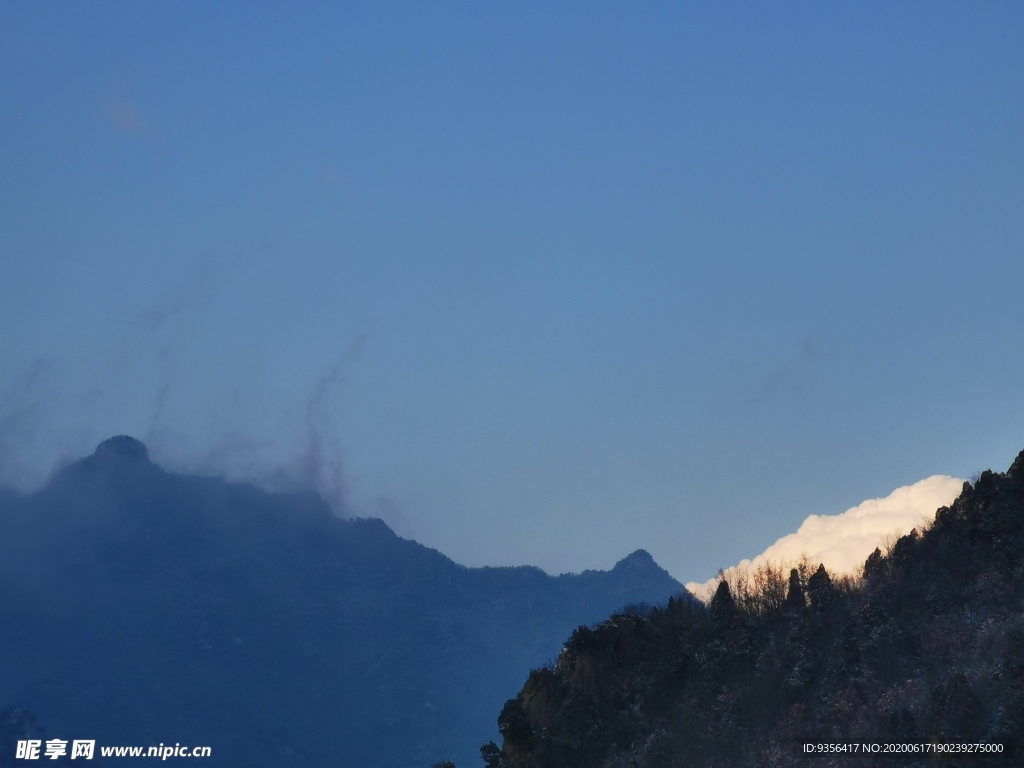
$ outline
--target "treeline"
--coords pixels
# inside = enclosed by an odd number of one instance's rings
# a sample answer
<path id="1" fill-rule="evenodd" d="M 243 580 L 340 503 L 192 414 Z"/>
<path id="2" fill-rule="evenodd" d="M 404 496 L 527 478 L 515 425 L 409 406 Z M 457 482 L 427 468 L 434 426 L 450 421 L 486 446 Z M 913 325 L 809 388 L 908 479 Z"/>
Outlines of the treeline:
<path id="1" fill-rule="evenodd" d="M 820 565 L 804 561 L 785 568 L 771 565 L 725 576 L 707 606 L 682 597 L 645 612 L 620 612 L 598 626 L 577 628 L 553 665 L 533 671 L 518 695 L 506 703 L 498 718 L 503 744 L 486 743 L 480 750 L 487 768 L 634 768 L 847 765 L 869 768 L 872 758 L 798 758 L 794 744 L 819 740 L 904 743 L 1013 742 L 1024 748 L 1024 451 L 1006 473 L 985 472 L 947 508 L 938 509 L 933 524 L 900 537 L 868 558 L 859 578 L 835 578 Z M 913 756 L 879 759 L 877 765 L 981 766 L 992 760 L 947 757 L 922 760 Z"/>

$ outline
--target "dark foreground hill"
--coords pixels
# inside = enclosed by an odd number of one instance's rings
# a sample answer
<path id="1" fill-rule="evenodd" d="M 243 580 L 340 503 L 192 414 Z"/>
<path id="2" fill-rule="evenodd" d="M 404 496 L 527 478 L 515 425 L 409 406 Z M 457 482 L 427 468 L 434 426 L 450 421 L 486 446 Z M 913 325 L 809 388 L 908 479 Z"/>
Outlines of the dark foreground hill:
<path id="1" fill-rule="evenodd" d="M 496 735 L 493 713 L 529 670 L 555 657 L 573 626 L 598 621 L 629 602 L 662 602 L 683 589 L 643 551 L 632 554 L 610 571 L 552 577 L 533 567 L 466 569 L 433 550 L 396 536 L 381 520 L 339 520 L 317 496 L 272 494 L 217 479 L 169 474 L 150 462 L 144 445 L 123 436 L 104 442 L 93 455 L 60 471 L 41 492 L 24 497 L 0 490 L 0 704 L 24 708 L 6 712 L 8 726 L 64 739 L 92 739 L 106 745 L 210 744 L 214 754 L 203 765 L 413 768 L 450 756 L 469 762 L 481 742 Z"/>
<path id="2" fill-rule="evenodd" d="M 943 766 L 1024 765 L 1024 456 L 1022 452 L 1006 474 L 984 473 L 949 508 L 940 508 L 928 529 L 901 537 L 885 554 L 877 550 L 865 563 L 863 578 L 835 582 L 823 568 L 804 567 L 787 574 L 767 568 L 736 590 L 723 581 L 708 608 L 674 600 L 646 616 L 619 614 L 595 628 L 575 631 L 555 664 L 532 672 L 521 692 L 500 711 L 503 747 L 484 747 L 487 765 L 514 768 L 665 768 L 675 766 L 781 768 L 785 766 Z M 911 754 L 896 758 L 794 757 L 793 744 L 828 740 L 903 745 Z M 927 744 L 968 744 L 1014 740 L 1016 756 L 997 760 L 958 756 L 920 759 Z"/>

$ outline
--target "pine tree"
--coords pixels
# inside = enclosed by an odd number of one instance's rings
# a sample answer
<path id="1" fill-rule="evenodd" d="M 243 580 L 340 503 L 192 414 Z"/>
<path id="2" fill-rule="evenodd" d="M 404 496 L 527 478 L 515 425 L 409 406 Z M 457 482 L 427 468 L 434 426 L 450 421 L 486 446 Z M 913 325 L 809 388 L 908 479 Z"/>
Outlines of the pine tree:
<path id="1" fill-rule="evenodd" d="M 481 756 L 484 762 L 485 768 L 499 768 L 502 764 L 502 756 L 501 751 L 494 741 L 489 741 L 480 748 Z"/>
<path id="2" fill-rule="evenodd" d="M 826 610 L 834 604 L 835 598 L 835 588 L 830 577 L 823 564 L 819 564 L 817 571 L 808 578 L 808 594 L 811 606 L 817 610 Z"/>
<path id="3" fill-rule="evenodd" d="M 801 609 L 805 607 L 805 598 L 798 570 L 794 567 L 790 573 L 788 589 L 786 598 L 783 609 L 788 611 Z"/>
<path id="4" fill-rule="evenodd" d="M 728 584 L 724 579 L 719 584 L 713 597 L 709 605 L 709 609 L 713 619 L 720 622 L 730 620 L 736 613 L 737 609 Z"/>

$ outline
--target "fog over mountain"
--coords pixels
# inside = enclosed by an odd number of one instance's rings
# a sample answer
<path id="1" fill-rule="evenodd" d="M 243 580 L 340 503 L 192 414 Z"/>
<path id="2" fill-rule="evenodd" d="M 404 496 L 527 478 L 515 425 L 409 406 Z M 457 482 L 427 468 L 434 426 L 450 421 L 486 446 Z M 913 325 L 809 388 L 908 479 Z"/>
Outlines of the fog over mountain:
<path id="1" fill-rule="evenodd" d="M 209 765 L 418 767 L 452 756 L 468 764 L 482 742 L 497 736 L 495 713 L 529 670 L 554 659 L 574 627 L 602 620 L 613 610 L 632 603 L 661 603 L 684 589 L 641 550 L 622 559 L 611 571 L 551 576 L 536 568 L 464 568 L 436 551 L 398 537 L 379 519 L 339 519 L 315 493 L 271 493 L 216 478 L 170 474 L 151 462 L 145 444 L 121 435 L 102 442 L 93 454 L 62 469 L 37 493 L 0 492 L 0 610 L 9 620 L 0 636 L 0 707 L 19 706 L 33 713 L 51 737 L 96 739 L 99 744 L 208 743 L 214 750 Z"/>

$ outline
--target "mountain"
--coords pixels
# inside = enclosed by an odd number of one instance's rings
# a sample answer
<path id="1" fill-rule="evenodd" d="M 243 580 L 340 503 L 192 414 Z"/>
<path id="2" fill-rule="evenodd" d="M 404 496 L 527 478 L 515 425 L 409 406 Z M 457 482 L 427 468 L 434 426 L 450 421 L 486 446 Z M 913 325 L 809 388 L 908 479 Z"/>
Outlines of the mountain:
<path id="1" fill-rule="evenodd" d="M 938 509 L 932 524 L 901 537 L 884 553 L 877 549 L 866 561 L 861 578 L 834 579 L 823 567 L 805 563 L 788 573 L 767 566 L 745 582 L 721 582 L 707 607 L 676 599 L 643 615 L 619 613 L 594 628 L 577 628 L 554 663 L 531 672 L 518 695 L 506 703 L 498 716 L 504 743 L 485 746 L 485 763 L 491 768 L 659 768 L 683 766 L 782 768 L 789 766 L 971 766 L 1022 764 L 1011 748 L 1024 749 L 1024 451 L 1006 473 L 983 472 L 950 506 Z M 909 753 L 877 757 L 840 752 L 808 759 L 795 753 L 797 745 L 827 741 L 896 745 Z M 1003 745 L 999 758 L 948 753 L 923 757 L 921 750 L 983 742 Z"/>
<path id="2" fill-rule="evenodd" d="M 533 567 L 475 569 L 460 566 L 438 552 L 399 537 L 378 519 L 338 519 L 317 495 L 271 493 L 214 478 L 171 474 L 151 462 L 144 444 L 123 435 L 101 443 L 94 454 L 60 470 L 42 490 L 30 495 L 0 493 L 0 708 L 8 719 L 64 739 L 95 739 L 98 745 L 210 745 L 209 765 L 410 768 L 452 757 L 465 763 L 478 759 L 478 744 L 497 735 L 493 714 L 529 671 L 555 658 L 572 628 L 600 620 L 627 603 L 662 603 L 683 589 L 643 551 L 634 552 L 609 571 L 552 577 Z"/>

